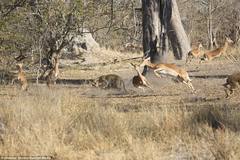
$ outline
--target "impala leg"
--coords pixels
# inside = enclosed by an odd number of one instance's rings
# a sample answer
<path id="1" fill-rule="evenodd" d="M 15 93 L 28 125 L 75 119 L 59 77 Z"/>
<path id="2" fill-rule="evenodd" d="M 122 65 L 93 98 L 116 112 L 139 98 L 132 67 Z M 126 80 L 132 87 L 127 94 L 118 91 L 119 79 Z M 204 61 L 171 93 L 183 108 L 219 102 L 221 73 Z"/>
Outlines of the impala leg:
<path id="1" fill-rule="evenodd" d="M 230 56 L 236 63 L 237 60 L 234 56 L 230 54 Z"/>
<path id="2" fill-rule="evenodd" d="M 227 55 L 226 54 L 225 58 L 233 63 L 233 60 Z"/>
<path id="3" fill-rule="evenodd" d="M 234 89 L 238 86 L 234 83 L 229 89 L 230 93 L 228 94 L 232 95 L 234 93 Z"/>
<path id="4" fill-rule="evenodd" d="M 191 82 L 188 82 L 189 87 L 192 89 L 193 93 L 197 92 L 196 91 Z"/>
<path id="5" fill-rule="evenodd" d="M 233 82 L 235 83 L 231 83 L 229 88 L 226 88 L 229 90 L 229 94 L 227 91 L 225 91 L 227 95 L 226 98 L 229 98 L 231 94 L 232 95 L 234 92 L 234 91 L 237 87 L 237 83 Z"/>
<path id="6" fill-rule="evenodd" d="M 143 81 L 145 85 L 153 91 L 154 91 L 151 86 L 147 79 L 146 80 L 145 76 L 143 80 L 145 81 Z"/>
<path id="7" fill-rule="evenodd" d="M 182 82 L 187 85 L 192 91 L 194 94 L 196 91 L 193 86 L 191 82 L 189 80 L 188 82 L 184 81 Z"/>
<path id="8" fill-rule="evenodd" d="M 13 78 L 15 79 L 12 79 L 11 85 L 15 85 L 14 84 L 17 79 L 18 78 Z"/>
<path id="9" fill-rule="evenodd" d="M 185 63 L 189 63 L 192 62 L 192 61 L 194 58 L 192 55 L 187 58 L 187 62 Z"/>
<path id="10" fill-rule="evenodd" d="M 144 87 L 139 86 L 139 87 L 137 88 L 142 89 L 143 92 L 145 92 L 145 91 Z"/>
<path id="11" fill-rule="evenodd" d="M 228 89 L 229 91 L 228 83 L 223 84 L 224 87 L 224 91 L 226 95 L 225 98 L 229 98 Z"/>
<path id="12" fill-rule="evenodd" d="M 145 85 L 152 90 L 153 91 L 154 91 L 152 87 L 148 84 Z"/>
<path id="13" fill-rule="evenodd" d="M 154 70 L 154 74 L 158 77 L 161 78 L 161 75 L 157 72 L 162 70 L 160 70 Z"/>
<path id="14" fill-rule="evenodd" d="M 229 88 L 225 88 L 224 90 L 226 95 L 225 98 L 229 98 L 228 89 Z"/>

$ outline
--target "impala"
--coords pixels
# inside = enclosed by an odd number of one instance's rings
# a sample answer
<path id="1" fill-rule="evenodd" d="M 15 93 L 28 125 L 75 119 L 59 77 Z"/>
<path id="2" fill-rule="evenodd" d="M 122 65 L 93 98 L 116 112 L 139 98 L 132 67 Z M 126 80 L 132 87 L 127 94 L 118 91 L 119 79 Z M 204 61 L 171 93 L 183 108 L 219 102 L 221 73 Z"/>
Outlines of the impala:
<path id="1" fill-rule="evenodd" d="M 20 81 L 21 89 L 23 90 L 27 90 L 28 86 L 27 80 L 24 72 L 22 68 L 23 64 L 17 64 L 18 73 L 17 80 Z"/>
<path id="2" fill-rule="evenodd" d="M 192 91 L 193 92 L 195 92 L 195 90 L 192 84 L 188 74 L 185 70 L 185 69 L 179 67 L 174 64 L 168 64 L 162 63 L 158 64 L 154 64 L 150 62 L 150 57 L 149 57 L 145 59 L 144 59 L 141 65 L 139 66 L 145 66 L 145 65 L 152 69 L 153 69 L 154 73 L 157 77 L 161 77 L 161 75 L 167 75 L 175 78 L 181 82 L 187 85 Z"/>
<path id="3" fill-rule="evenodd" d="M 199 42 L 198 48 L 193 49 L 189 52 L 187 56 L 186 63 L 191 62 L 192 59 L 195 58 L 200 58 L 203 54 L 202 48 L 203 48 L 202 44 L 200 43 Z"/>
<path id="4" fill-rule="evenodd" d="M 214 50 L 206 52 L 205 54 L 204 52 L 203 59 L 202 57 L 200 62 L 205 61 L 210 61 L 214 59 L 223 55 L 226 55 L 226 51 L 229 45 L 230 44 L 234 42 L 229 38 L 227 36 L 223 47 L 220 47 Z M 229 60 L 228 56 L 227 57 Z"/>
<path id="5" fill-rule="evenodd" d="M 59 60 L 58 56 L 55 56 L 53 60 L 54 64 L 53 68 L 52 68 L 46 78 L 47 82 L 47 86 L 50 88 L 53 83 L 55 86 L 56 82 L 57 78 L 58 80 L 59 72 L 59 67 L 58 69 L 59 64 Z"/>
<path id="6" fill-rule="evenodd" d="M 142 75 L 138 66 L 132 63 L 131 64 L 134 68 L 136 71 L 138 75 L 134 76 L 132 79 L 132 83 L 134 87 L 143 89 L 144 91 L 144 87 L 148 87 L 149 88 L 153 91 L 152 87 L 150 85 L 145 76 Z"/>

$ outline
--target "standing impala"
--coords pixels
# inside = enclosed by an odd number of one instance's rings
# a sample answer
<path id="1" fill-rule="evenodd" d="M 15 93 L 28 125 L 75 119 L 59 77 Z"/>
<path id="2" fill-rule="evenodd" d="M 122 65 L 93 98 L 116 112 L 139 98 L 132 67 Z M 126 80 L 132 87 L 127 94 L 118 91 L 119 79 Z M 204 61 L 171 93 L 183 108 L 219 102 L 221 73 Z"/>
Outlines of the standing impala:
<path id="1" fill-rule="evenodd" d="M 161 74 L 171 76 L 175 78 L 181 82 L 185 84 L 194 92 L 195 92 L 195 90 L 192 84 L 188 74 L 185 70 L 185 69 L 179 67 L 174 64 L 168 64 L 162 63 L 158 64 L 154 64 L 150 62 L 150 57 L 149 57 L 145 59 L 144 60 L 140 66 L 145 66 L 145 65 L 152 69 L 157 77 L 161 77 Z"/>
<path id="2" fill-rule="evenodd" d="M 59 67 L 58 69 L 59 63 L 59 59 L 57 55 L 53 60 L 54 60 L 54 66 L 49 73 L 46 78 L 47 82 L 47 86 L 50 88 L 53 83 L 55 86 L 56 82 L 57 78 L 58 80 L 59 72 Z"/>
<path id="3" fill-rule="evenodd" d="M 226 51 L 229 45 L 230 44 L 234 42 L 229 38 L 227 36 L 223 47 L 220 47 L 214 50 L 206 52 L 205 54 L 204 52 L 203 59 L 202 57 L 200 62 L 205 61 L 210 61 L 216 58 L 226 54 Z"/>
<path id="4" fill-rule="evenodd" d="M 27 80 L 24 72 L 22 68 L 23 65 L 21 64 L 17 64 L 18 73 L 17 80 L 20 81 L 22 91 L 23 90 L 27 90 L 28 86 Z"/>

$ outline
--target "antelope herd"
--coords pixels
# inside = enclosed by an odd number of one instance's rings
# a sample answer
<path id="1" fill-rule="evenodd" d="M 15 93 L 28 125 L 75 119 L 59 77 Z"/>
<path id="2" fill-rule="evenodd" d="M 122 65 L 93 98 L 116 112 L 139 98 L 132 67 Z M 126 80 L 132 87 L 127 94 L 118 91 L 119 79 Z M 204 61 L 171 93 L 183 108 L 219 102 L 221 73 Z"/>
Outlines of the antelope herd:
<path id="1" fill-rule="evenodd" d="M 191 82 L 192 81 L 189 77 L 188 72 L 184 69 L 174 64 L 163 63 L 155 64 L 150 61 L 150 57 L 143 57 L 141 64 L 137 65 L 136 64 L 130 63 L 133 67 L 137 74 L 132 79 L 132 83 L 134 87 L 142 89 L 147 88 L 151 89 L 153 92 L 153 89 L 146 77 L 140 72 L 140 67 L 146 66 L 153 70 L 154 74 L 159 78 L 163 76 L 167 76 L 176 79 L 176 80 L 185 84 L 190 88 L 193 93 L 195 93 L 195 90 Z M 228 47 L 230 43 L 234 43 L 231 39 L 226 37 L 226 40 L 223 46 L 211 51 L 203 52 L 203 47 L 201 43 L 199 43 L 198 47 L 190 51 L 186 60 L 186 63 L 190 63 L 193 58 L 200 59 L 200 62 L 206 61 L 210 61 L 218 57 L 223 56 L 227 56 L 226 53 Z M 125 87 L 124 81 L 120 76 L 113 74 L 109 74 L 107 75 L 103 75 L 91 81 L 92 86 L 98 87 L 103 89 L 107 89 L 112 88 L 124 91 L 126 93 L 128 93 Z M 222 85 L 225 87 L 226 98 L 229 98 L 231 94 L 233 94 L 234 90 L 240 85 L 240 72 L 236 72 L 231 75 L 227 76 L 226 83 Z M 56 83 L 57 78 L 58 80 L 59 74 L 59 56 L 55 56 L 53 59 L 53 64 L 51 69 L 49 73 L 46 77 L 46 83 L 49 88 Z M 22 90 L 27 90 L 28 86 L 27 79 L 23 70 L 21 63 L 17 65 L 18 72 L 18 76 L 17 78 L 20 82 Z"/>

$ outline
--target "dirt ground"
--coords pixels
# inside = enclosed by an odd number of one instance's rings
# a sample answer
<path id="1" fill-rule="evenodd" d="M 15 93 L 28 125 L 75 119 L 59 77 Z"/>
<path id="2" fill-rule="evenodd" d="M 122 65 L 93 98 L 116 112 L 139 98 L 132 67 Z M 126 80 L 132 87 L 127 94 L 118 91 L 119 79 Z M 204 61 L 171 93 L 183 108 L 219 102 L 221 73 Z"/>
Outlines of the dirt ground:
<path id="1" fill-rule="evenodd" d="M 130 64 L 130 62 L 140 63 L 138 60 L 128 60 L 115 63 L 108 63 L 115 58 L 113 57 L 109 57 L 111 58 L 105 59 L 106 63 L 100 62 L 102 63 L 89 63 L 79 64 L 69 67 L 61 67 L 60 72 L 61 74 L 57 84 L 52 90 L 61 89 L 67 89 L 73 95 L 79 97 L 91 98 L 96 100 L 104 98 L 108 99 L 108 103 L 119 103 L 119 105 L 136 105 L 136 103 L 132 104 L 131 102 L 133 99 L 138 103 L 146 103 L 146 106 L 154 102 L 158 106 L 190 106 L 238 106 L 240 103 L 239 98 L 239 90 L 229 99 L 225 99 L 225 93 L 222 84 L 224 84 L 228 75 L 240 70 L 239 62 L 232 62 L 226 59 L 222 58 L 209 62 L 199 64 L 197 60 L 193 60 L 190 64 L 185 64 L 180 62 L 179 66 L 185 68 L 189 74 L 193 84 L 197 92 L 194 95 L 189 88 L 184 84 L 175 82 L 169 77 L 158 78 L 151 72 L 147 74 L 147 77 L 155 91 L 152 91 L 146 88 L 144 91 L 138 88 L 134 88 L 131 81 L 133 76 L 138 74 L 136 72 Z M 128 94 L 122 94 L 121 92 L 113 90 L 103 90 L 92 86 L 88 84 L 85 84 L 88 79 L 94 79 L 102 75 L 106 75 L 107 74 L 116 74 L 122 77 L 125 83 L 126 89 L 128 90 Z M 18 86 L 13 86 L 1 86 L 0 95 L 2 97 L 12 97 L 16 95 L 19 89 Z M 25 94 L 34 95 L 34 90 L 39 87 L 46 87 L 45 81 L 38 85 L 35 84 L 35 79 L 31 79 L 30 86 L 28 92 Z M 127 59 L 138 56 L 140 55 L 134 55 L 123 56 L 122 59 Z M 14 90 L 14 92 L 9 92 L 9 89 Z"/>
<path id="2" fill-rule="evenodd" d="M 223 85 L 226 81 L 226 77 L 231 74 L 235 72 L 240 70 L 239 62 L 232 62 L 223 58 L 211 62 L 207 62 L 199 64 L 197 60 L 193 60 L 190 64 L 185 64 L 183 63 L 178 65 L 187 70 L 192 80 L 193 85 L 197 91 L 194 95 L 189 88 L 185 84 L 181 83 L 176 83 L 169 77 L 158 78 L 151 72 L 146 75 L 151 84 L 154 89 L 154 92 L 146 88 L 145 91 L 133 87 L 132 82 L 132 77 L 137 74 L 133 68 L 129 63 L 129 61 L 120 63 L 103 66 L 98 66 L 98 65 L 86 68 L 82 70 L 77 68 L 64 70 L 64 73 L 61 78 L 63 79 L 67 79 L 71 77 L 74 79 L 93 79 L 101 75 L 110 74 L 116 74 L 122 77 L 124 80 L 126 88 L 130 94 L 122 95 L 116 91 L 102 90 L 92 87 L 88 85 L 66 85 L 67 88 L 71 86 L 73 94 L 77 94 L 79 96 L 83 96 L 95 98 L 100 98 L 104 97 L 110 99 L 117 99 L 120 103 L 119 105 L 124 103 L 124 102 L 128 103 L 133 99 L 140 103 L 156 103 L 160 106 L 232 106 L 237 106 L 240 104 L 238 91 L 229 99 L 225 99 L 225 94 Z M 125 99 L 129 99 L 130 101 L 125 101 Z"/>

